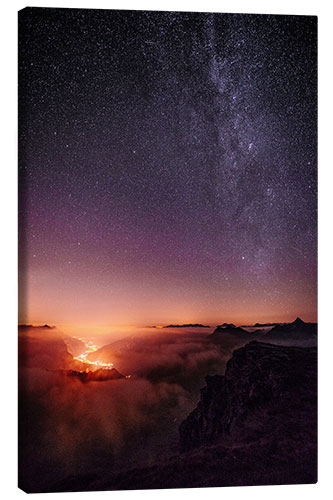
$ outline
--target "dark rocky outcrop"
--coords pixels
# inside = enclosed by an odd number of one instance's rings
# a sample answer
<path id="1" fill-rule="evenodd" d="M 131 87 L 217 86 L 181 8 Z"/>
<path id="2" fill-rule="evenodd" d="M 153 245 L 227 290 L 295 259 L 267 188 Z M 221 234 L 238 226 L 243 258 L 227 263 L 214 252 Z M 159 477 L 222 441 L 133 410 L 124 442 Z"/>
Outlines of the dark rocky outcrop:
<path id="1" fill-rule="evenodd" d="M 227 364 L 225 376 L 206 377 L 206 387 L 202 389 L 200 401 L 195 409 L 180 426 L 180 437 L 182 449 L 186 449 L 211 444 L 214 440 L 224 438 L 228 440 L 241 441 L 257 440 L 264 436 L 270 436 L 278 430 L 282 437 L 290 434 L 291 430 L 302 434 L 310 424 L 312 435 L 316 426 L 316 366 L 317 356 L 315 348 L 284 347 L 254 341 L 235 351 Z"/>
<path id="2" fill-rule="evenodd" d="M 229 486 L 253 485 L 302 484 L 316 483 L 317 477 L 317 416 L 316 385 L 317 361 L 316 348 L 284 347 L 254 341 L 235 351 L 227 366 L 224 376 L 211 376 L 206 378 L 206 387 L 202 390 L 199 405 L 180 426 L 180 434 L 182 451 L 148 466 L 115 470 L 107 470 L 103 476 L 99 473 L 89 476 L 69 477 L 51 487 L 46 491 L 79 491 L 83 489 L 88 491 Z"/>

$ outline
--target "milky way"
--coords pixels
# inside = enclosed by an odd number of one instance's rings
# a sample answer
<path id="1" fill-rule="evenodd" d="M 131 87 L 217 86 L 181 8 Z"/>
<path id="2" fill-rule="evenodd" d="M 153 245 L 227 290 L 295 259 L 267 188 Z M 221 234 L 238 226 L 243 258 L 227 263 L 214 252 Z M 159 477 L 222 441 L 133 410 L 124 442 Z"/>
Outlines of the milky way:
<path id="1" fill-rule="evenodd" d="M 300 16 L 240 15 L 26 8 L 19 15 L 20 207 L 21 321 L 75 324 L 148 324 L 152 322 L 208 322 L 294 319 L 298 315 L 311 321 L 316 318 L 317 196 L 316 120 L 317 18 Z"/>

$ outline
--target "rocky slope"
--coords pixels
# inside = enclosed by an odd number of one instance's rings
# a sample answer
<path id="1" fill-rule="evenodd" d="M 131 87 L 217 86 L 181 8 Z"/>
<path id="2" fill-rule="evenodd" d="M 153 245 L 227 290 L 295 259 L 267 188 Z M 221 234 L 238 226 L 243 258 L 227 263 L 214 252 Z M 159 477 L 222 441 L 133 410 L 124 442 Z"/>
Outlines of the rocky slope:
<path id="1" fill-rule="evenodd" d="M 277 346 L 254 341 L 235 351 L 229 361 L 224 376 L 211 376 L 206 378 L 206 387 L 202 389 L 199 404 L 180 426 L 180 442 L 182 450 L 168 459 L 147 467 L 126 470 L 108 471 L 101 477 L 100 473 L 92 473 L 90 477 L 84 476 L 71 477 L 53 486 L 52 491 L 78 491 L 83 488 L 87 490 L 147 489 L 164 488 L 291 484 L 315 483 L 317 479 L 317 355 L 316 348 Z"/>
<path id="2" fill-rule="evenodd" d="M 57 329 L 46 325 L 39 327 L 28 325 L 20 325 L 18 329 L 18 364 L 20 368 L 64 369 L 70 368 L 73 363 L 73 356 L 69 353 L 67 344 L 65 340 L 67 337 Z"/>
<path id="3" fill-rule="evenodd" d="M 289 433 L 291 427 L 300 432 L 308 422 L 314 422 L 316 414 L 316 370 L 317 354 L 315 348 L 304 348 L 279 346 L 254 341 L 235 351 L 227 364 L 225 375 L 206 377 L 206 386 L 201 392 L 201 398 L 196 408 L 180 426 L 181 446 L 186 449 L 210 443 L 221 437 L 242 441 L 256 438 L 280 428 Z"/>

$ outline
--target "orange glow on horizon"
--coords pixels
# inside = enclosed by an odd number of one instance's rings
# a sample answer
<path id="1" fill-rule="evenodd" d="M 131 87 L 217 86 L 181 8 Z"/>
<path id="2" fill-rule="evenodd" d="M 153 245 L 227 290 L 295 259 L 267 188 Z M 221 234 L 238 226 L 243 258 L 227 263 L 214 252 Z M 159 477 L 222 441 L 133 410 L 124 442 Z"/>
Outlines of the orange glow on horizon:
<path id="1" fill-rule="evenodd" d="M 74 337 L 77 333 L 83 337 L 75 337 L 84 342 L 84 337 L 93 334 L 97 336 L 102 336 L 108 334 L 111 336 L 116 335 L 120 338 L 129 334 L 133 333 L 137 330 L 146 330 L 150 329 L 161 330 L 170 324 L 199 324 L 208 325 L 213 328 L 222 323 L 232 323 L 237 326 L 248 325 L 253 325 L 256 323 L 285 323 L 294 321 L 299 316 L 304 322 L 317 322 L 317 317 L 316 312 L 300 312 L 290 313 L 283 315 L 271 315 L 268 313 L 264 315 L 259 315 L 253 314 L 245 316 L 238 316 L 236 320 L 234 316 L 226 315 L 220 318 L 216 317 L 215 320 L 201 319 L 196 318 L 190 319 L 187 317 L 184 319 L 179 318 L 175 320 L 174 318 L 162 325 L 157 325 L 152 322 L 148 327 L 148 322 L 142 322 L 141 324 L 133 325 L 120 324 L 116 325 L 107 324 L 103 325 L 87 324 L 55 324 L 39 321 L 19 322 L 19 324 L 29 324 L 33 326 L 38 326 L 42 327 L 46 324 L 53 326 L 66 333 Z M 99 348 L 95 346 L 88 352 L 93 352 Z"/>

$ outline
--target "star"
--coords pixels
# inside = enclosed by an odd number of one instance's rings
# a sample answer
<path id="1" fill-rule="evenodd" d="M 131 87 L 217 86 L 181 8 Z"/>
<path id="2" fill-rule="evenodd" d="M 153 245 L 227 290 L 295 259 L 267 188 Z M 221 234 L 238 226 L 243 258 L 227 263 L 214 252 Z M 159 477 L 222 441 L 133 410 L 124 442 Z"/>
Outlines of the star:
<path id="1" fill-rule="evenodd" d="M 26 244 L 19 248 L 23 271 L 29 280 L 33 268 L 33 289 L 37 312 L 45 273 L 52 273 L 57 307 L 67 309 L 72 299 L 61 292 L 64 281 L 85 310 L 86 295 L 91 295 L 91 311 L 99 309 L 101 302 L 113 305 L 117 312 L 112 318 L 106 305 L 103 315 L 112 321 L 149 324 L 152 302 L 159 317 L 153 320 L 163 323 L 166 304 L 170 310 L 203 310 L 203 297 L 209 297 L 206 323 L 219 321 L 221 292 L 226 308 L 236 316 L 249 309 L 260 318 L 264 298 L 271 288 L 280 291 L 281 306 L 272 306 L 271 315 L 283 319 L 284 312 L 292 303 L 297 317 L 311 304 L 313 316 L 316 308 L 317 197 L 316 104 L 316 18 L 309 16 L 257 16 L 195 13 L 139 12 L 132 16 L 125 11 L 99 11 L 95 17 L 82 10 L 28 8 L 20 16 L 20 33 L 29 33 L 29 43 L 20 43 L 20 102 L 26 117 L 20 124 L 20 201 L 27 213 L 21 220 L 21 230 L 26 236 Z M 73 261 L 65 257 L 73 246 L 79 250 Z M 99 300 L 102 288 L 106 296 Z M 286 286 L 292 278 L 294 287 Z"/>

